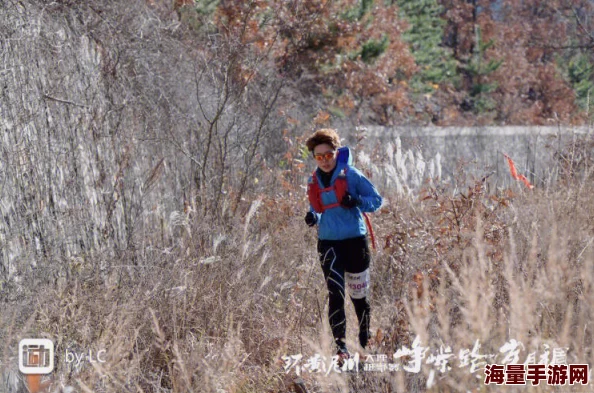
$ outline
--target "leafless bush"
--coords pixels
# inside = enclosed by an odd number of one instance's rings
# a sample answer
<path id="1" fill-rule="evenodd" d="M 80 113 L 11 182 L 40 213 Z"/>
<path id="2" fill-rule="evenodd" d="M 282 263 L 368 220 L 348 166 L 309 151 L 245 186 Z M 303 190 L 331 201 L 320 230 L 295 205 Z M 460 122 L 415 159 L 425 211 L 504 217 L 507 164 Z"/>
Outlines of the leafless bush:
<path id="1" fill-rule="evenodd" d="M 192 212 L 203 219 L 224 219 L 234 214 L 243 197 L 251 190 L 262 159 L 262 144 L 277 133 L 283 124 L 271 119 L 283 83 L 261 69 L 265 59 L 252 56 L 241 49 L 241 41 L 236 37 L 226 37 L 216 51 L 201 47 L 198 40 L 174 18 L 163 19 L 142 1 L 119 3 L 110 2 L 46 3 L 32 1 L 23 3 L 9 2 L 3 9 L 3 59 L 7 67 L 0 76 L 5 85 L 2 107 L 2 178 L 5 194 L 2 205 L 3 275 L 5 279 L 20 274 L 23 267 L 58 260 L 48 278 L 65 275 L 65 261 L 105 254 L 106 261 L 125 254 L 136 259 L 140 250 L 147 246 L 147 233 L 161 232 L 160 242 L 151 246 L 170 247 L 177 218 Z"/>

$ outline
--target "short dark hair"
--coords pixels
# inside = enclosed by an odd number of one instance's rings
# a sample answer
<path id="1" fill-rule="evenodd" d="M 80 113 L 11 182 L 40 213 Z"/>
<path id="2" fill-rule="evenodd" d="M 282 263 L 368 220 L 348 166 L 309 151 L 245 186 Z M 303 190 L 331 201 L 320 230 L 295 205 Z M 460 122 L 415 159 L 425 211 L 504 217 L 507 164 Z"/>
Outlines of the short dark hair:
<path id="1" fill-rule="evenodd" d="M 321 144 L 327 144 L 331 146 L 335 151 L 340 145 L 340 140 L 337 132 L 334 129 L 326 128 L 318 130 L 306 141 L 306 145 L 309 151 L 312 152 L 314 151 L 315 147 Z"/>

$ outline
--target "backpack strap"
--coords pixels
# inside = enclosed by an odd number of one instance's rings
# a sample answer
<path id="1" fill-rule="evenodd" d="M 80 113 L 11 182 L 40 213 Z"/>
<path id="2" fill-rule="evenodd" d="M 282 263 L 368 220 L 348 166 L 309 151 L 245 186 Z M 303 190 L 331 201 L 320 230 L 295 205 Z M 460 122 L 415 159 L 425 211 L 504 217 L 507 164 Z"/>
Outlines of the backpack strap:
<path id="1" fill-rule="evenodd" d="M 339 207 L 342 198 L 346 192 L 348 187 L 346 176 L 348 169 L 348 164 L 340 172 L 334 182 L 329 187 L 321 188 L 317 177 L 316 170 L 314 170 L 308 183 L 308 198 L 312 208 L 318 213 L 322 213 L 329 208 Z M 338 202 L 332 204 L 326 205 L 323 204 L 321 197 L 322 192 L 328 192 L 330 191 L 334 191 Z"/>

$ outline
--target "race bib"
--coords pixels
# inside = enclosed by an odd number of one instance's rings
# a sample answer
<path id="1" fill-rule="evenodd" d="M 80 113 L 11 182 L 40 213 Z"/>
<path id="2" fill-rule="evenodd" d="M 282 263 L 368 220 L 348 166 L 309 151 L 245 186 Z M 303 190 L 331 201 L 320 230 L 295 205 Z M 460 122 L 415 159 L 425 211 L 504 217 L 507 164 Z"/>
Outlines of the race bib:
<path id="1" fill-rule="evenodd" d="M 345 272 L 345 278 L 349 293 L 352 298 L 356 299 L 360 299 L 365 297 L 369 295 L 370 279 L 370 275 L 369 268 L 364 271 L 359 273 L 353 273 Z"/>

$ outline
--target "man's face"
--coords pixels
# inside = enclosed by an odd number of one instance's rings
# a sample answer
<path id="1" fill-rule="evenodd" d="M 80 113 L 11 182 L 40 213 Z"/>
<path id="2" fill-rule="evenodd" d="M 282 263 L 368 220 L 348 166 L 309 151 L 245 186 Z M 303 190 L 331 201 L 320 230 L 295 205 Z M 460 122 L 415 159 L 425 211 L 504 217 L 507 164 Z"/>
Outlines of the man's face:
<path id="1" fill-rule="evenodd" d="M 335 168 L 336 164 L 336 152 L 330 145 L 326 144 L 320 144 L 315 147 L 313 153 L 315 159 L 318 166 L 322 171 L 327 172 L 331 172 Z"/>

